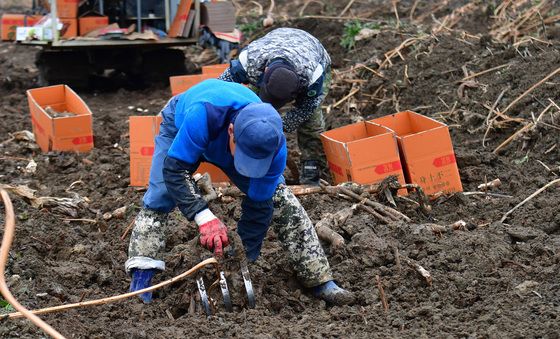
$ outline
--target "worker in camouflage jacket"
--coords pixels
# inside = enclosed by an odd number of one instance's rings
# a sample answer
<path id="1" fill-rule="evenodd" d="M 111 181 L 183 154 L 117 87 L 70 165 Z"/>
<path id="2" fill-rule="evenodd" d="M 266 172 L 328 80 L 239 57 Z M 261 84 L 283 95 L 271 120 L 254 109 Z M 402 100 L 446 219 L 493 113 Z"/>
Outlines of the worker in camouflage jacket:
<path id="1" fill-rule="evenodd" d="M 284 130 L 290 132 L 297 130 L 298 145 L 301 151 L 302 167 L 300 178 L 301 184 L 318 184 L 321 170 L 326 166 L 319 134 L 324 131 L 324 120 L 321 108 L 321 104 L 327 94 L 331 79 L 331 61 L 327 51 L 317 39 L 307 32 L 292 28 L 279 28 L 270 32 L 263 37 L 252 42 L 240 52 L 238 59 L 232 61 L 229 68 L 220 76 L 221 80 L 237 82 L 250 85 L 259 95 L 263 101 L 269 103 L 277 109 L 293 101 L 293 108 L 283 116 Z"/>
<path id="2" fill-rule="evenodd" d="M 353 302 L 353 294 L 339 287 L 334 283 L 328 261 L 319 242 L 314 226 L 300 203 L 284 183 L 283 173 L 287 156 L 286 143 L 279 114 L 270 104 L 263 103 L 255 93 L 240 84 L 211 79 L 207 80 L 172 98 L 161 112 L 163 118 L 159 133 L 156 138 L 148 189 L 143 198 L 143 208 L 137 215 L 129 246 L 129 257 L 124 267 L 132 276 L 130 291 L 135 291 L 148 287 L 155 273 L 165 269 L 164 253 L 168 215 L 176 206 L 189 221 L 194 220 L 198 227 L 201 245 L 219 255 L 228 244 L 227 227 L 212 213 L 193 179 L 192 175 L 203 160 L 219 167 L 246 196 L 242 203 L 242 212 L 236 229 L 241 238 L 249 261 L 255 261 L 259 256 L 262 243 L 271 223 L 296 272 L 303 285 L 312 289 L 314 295 L 334 304 L 345 304 Z M 144 302 L 149 302 L 153 299 L 151 293 L 145 293 L 140 295 Z"/>

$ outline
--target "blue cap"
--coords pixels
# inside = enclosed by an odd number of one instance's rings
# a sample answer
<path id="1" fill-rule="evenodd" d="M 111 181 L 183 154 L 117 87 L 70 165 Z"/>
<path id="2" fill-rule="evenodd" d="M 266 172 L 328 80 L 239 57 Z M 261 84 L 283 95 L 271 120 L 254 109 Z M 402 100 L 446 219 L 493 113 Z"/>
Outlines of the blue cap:
<path id="1" fill-rule="evenodd" d="M 236 146 L 234 156 L 234 164 L 236 169 L 241 175 L 252 178 L 260 178 L 265 176 L 269 170 L 273 159 L 277 152 L 280 148 L 284 140 L 282 121 L 278 113 L 270 104 L 262 103 L 251 103 L 244 107 L 238 114 L 234 122 L 234 137 Z"/>

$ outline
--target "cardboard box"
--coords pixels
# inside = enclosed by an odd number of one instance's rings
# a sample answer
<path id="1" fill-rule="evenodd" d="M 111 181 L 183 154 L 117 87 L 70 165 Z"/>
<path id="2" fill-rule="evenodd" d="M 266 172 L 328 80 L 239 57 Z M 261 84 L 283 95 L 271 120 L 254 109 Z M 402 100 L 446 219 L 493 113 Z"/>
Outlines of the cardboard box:
<path id="1" fill-rule="evenodd" d="M 29 27 L 34 25 L 42 16 L 33 16 L 21 14 L 3 14 L 0 19 L 1 25 L 0 29 L 1 31 L 1 40 L 15 40 L 17 32 L 17 27 Z"/>
<path id="2" fill-rule="evenodd" d="M 169 78 L 171 91 L 172 95 L 174 96 L 183 92 L 187 90 L 193 86 L 207 79 L 217 78 L 217 74 L 197 74 L 193 75 L 173 76 Z"/>
<path id="3" fill-rule="evenodd" d="M 84 36 L 88 33 L 97 29 L 105 27 L 109 25 L 109 20 L 107 16 L 87 16 L 85 17 L 81 17 L 78 19 L 79 33 L 80 36 Z"/>
<path id="4" fill-rule="evenodd" d="M 78 20 L 74 18 L 59 18 L 59 19 L 64 25 L 64 33 L 61 38 L 66 39 L 72 38 L 78 36 Z"/>
<path id="5" fill-rule="evenodd" d="M 155 138 L 158 134 L 161 121 L 161 116 L 129 116 L 129 123 L 130 147 L 130 186 L 147 186 L 149 182 L 149 176 L 153 154 L 155 149 Z M 213 182 L 229 182 L 229 178 L 217 167 L 208 163 L 201 163 L 196 173 L 203 173 L 208 172 L 211 176 Z"/>
<path id="6" fill-rule="evenodd" d="M 202 74 L 214 75 L 217 74 L 218 76 L 222 74 L 228 67 L 229 69 L 229 64 L 225 63 L 227 64 L 218 64 L 212 65 L 202 66 Z"/>
<path id="7" fill-rule="evenodd" d="M 57 16 L 60 18 L 76 18 L 78 14 L 78 8 L 80 0 L 57 0 Z"/>
<path id="8" fill-rule="evenodd" d="M 201 3 L 200 10 L 201 8 L 200 21 L 201 25 L 207 26 L 212 32 L 232 32 L 235 28 L 235 14 L 236 10 L 231 1 L 213 1 L 211 2 Z"/>
<path id="9" fill-rule="evenodd" d="M 372 123 L 360 122 L 321 133 L 321 138 L 330 170 L 335 183 L 339 183 L 351 181 L 362 184 L 369 184 L 379 182 L 391 175 L 396 175 L 400 183 L 405 183 L 404 177 L 400 160 L 397 142 L 393 132 L 385 127 Z"/>
<path id="10" fill-rule="evenodd" d="M 420 185 L 428 196 L 442 191 L 447 193 L 454 192 L 459 192 L 463 190 L 449 132 L 447 125 L 412 111 L 405 111 L 399 113 L 371 120 L 371 122 L 379 124 L 393 130 L 397 137 L 405 174 L 407 182 Z"/>
<path id="11" fill-rule="evenodd" d="M 60 18 L 77 18 L 80 0 L 57 0 L 57 16 Z M 44 1 L 44 5 L 47 12 L 50 13 L 50 1 Z"/>
<path id="12" fill-rule="evenodd" d="M 33 129 L 37 143 L 44 152 L 55 150 L 62 151 L 69 151 L 86 152 L 90 150 L 94 147 L 93 139 L 92 114 L 90 110 L 83 100 L 69 87 L 65 85 L 56 85 L 47 87 L 31 89 L 27 91 L 28 100 Z M 53 117 L 47 113 L 48 107 L 57 112 L 69 112 L 73 114 L 72 116 L 62 117 Z"/>

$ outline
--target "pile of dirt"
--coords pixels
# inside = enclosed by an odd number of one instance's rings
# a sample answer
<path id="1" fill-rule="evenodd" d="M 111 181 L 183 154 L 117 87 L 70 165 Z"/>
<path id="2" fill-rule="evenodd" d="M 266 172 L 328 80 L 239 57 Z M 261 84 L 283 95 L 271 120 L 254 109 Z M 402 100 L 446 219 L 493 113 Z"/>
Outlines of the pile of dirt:
<path id="1" fill-rule="evenodd" d="M 334 83 L 325 105 L 333 105 L 356 87 L 360 90 L 337 108 L 326 109 L 327 128 L 410 109 L 449 124 L 464 189 L 478 192 L 477 185 L 500 177 L 499 196 L 453 194 L 433 200 L 433 212 L 427 216 L 412 203 L 397 198 L 398 209 L 412 218 L 412 223 L 381 224 L 365 212 L 355 213 L 342 228 L 335 228 L 347 241 L 346 251 L 328 254 L 336 280 L 359 296 L 356 306 L 331 307 L 316 299 L 299 284 L 272 230 L 268 235 L 260 259 L 250 267 L 257 298 L 257 309 L 247 309 L 238 270 L 230 271 L 235 313 L 219 312 L 208 320 L 199 308 L 189 312 L 190 303 L 197 295 L 195 280 L 191 278 L 159 290 L 153 303 L 145 306 L 135 298 L 128 301 L 41 316 L 66 336 L 95 338 L 106 337 L 262 337 L 430 336 L 436 334 L 466 337 L 525 336 L 554 337 L 558 335 L 560 244 L 559 188 L 551 187 L 518 209 L 502 223 L 501 216 L 532 193 L 560 175 L 559 109 L 552 104 L 560 103 L 559 76 L 551 77 L 505 112 L 510 119 L 497 117 L 490 107 L 501 111 L 558 67 L 560 59 L 560 41 L 551 35 L 545 43 L 537 41 L 517 45 L 498 43 L 486 34 L 489 26 L 487 7 L 481 7 L 454 26 L 454 31 L 431 35 L 431 16 L 427 16 L 424 26 L 405 25 L 414 1 L 399 1 L 400 26 L 382 25 L 379 33 L 358 43 L 350 52 L 340 45 L 345 26 L 340 20 L 305 18 L 284 23 L 310 31 L 324 43 L 333 58 Z M 72 216 L 48 207 L 38 210 L 22 199 L 12 195 L 17 217 L 16 236 L 6 271 L 12 293 L 30 309 L 125 293 L 130 283 L 123 266 L 127 256 L 128 238 L 122 235 L 138 211 L 143 191 L 129 187 L 127 116 L 137 114 L 129 105 L 155 115 L 171 96 L 168 88 L 79 93 L 94 113 L 94 150 L 85 154 L 52 152 L 44 154 L 31 141 L 10 140 L 10 133 L 31 128 L 25 90 L 36 86 L 38 74 L 33 64 L 35 49 L 3 42 L 0 46 L 0 120 L 0 183 L 35 188 L 37 196 L 71 197 L 74 193 L 89 200 Z M 195 225 L 174 211 L 166 247 L 168 269 L 156 278 L 158 282 L 185 271 L 208 253 L 193 253 L 188 245 L 196 235 Z M 310 195 L 300 199 L 315 223 L 326 213 L 352 205 L 347 201 L 327 195 Z M 26 320 L 3 320 L 0 337 L 40 337 L 40 332 Z M 240 214 L 240 200 L 228 203 L 213 202 L 211 207 L 233 230 Z M 451 12 L 448 8 L 432 12 L 438 1 L 427 1 L 414 10 L 415 17 L 433 13 L 437 19 Z M 435 234 L 426 224 L 448 225 L 459 220 L 467 222 L 464 229 Z M 550 105 L 540 122 L 497 151 L 492 151 L 522 127 L 533 122 Z M 387 64 L 384 54 L 409 38 L 418 39 Z M 388 1 L 379 2 L 379 22 L 395 15 Z M 407 261 L 422 265 L 433 277 L 430 285 Z M 102 218 L 105 213 L 126 206 L 124 218 Z M 377 285 L 376 275 L 384 288 L 389 310 L 384 310 Z M 290 14 L 302 7 L 289 8 L 291 1 L 277 1 L 280 10 Z M 32 158 L 38 164 L 35 174 L 24 170 Z M 370 5 L 358 1 L 349 16 Z M 468 1 L 449 1 L 451 10 L 463 6 Z M 347 2 L 336 2 L 333 12 L 339 14 Z M 472 74 L 503 65 L 498 69 L 476 76 Z M 316 7 L 314 14 L 334 14 Z M 202 273 L 211 284 L 212 270 Z M 478 18 L 476 30 L 467 19 Z M 488 130 L 487 119 L 496 121 Z"/>

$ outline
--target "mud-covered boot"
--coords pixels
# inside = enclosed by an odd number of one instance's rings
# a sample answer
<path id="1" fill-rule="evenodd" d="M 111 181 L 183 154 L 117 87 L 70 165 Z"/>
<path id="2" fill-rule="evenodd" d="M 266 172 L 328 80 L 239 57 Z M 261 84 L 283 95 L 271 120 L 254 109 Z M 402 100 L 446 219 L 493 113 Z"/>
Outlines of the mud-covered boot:
<path id="1" fill-rule="evenodd" d="M 135 225 L 131 234 L 129 245 L 128 254 L 129 258 L 125 264 L 126 271 L 129 273 L 132 268 L 153 269 L 164 270 L 166 265 L 163 260 L 166 240 L 166 232 L 168 216 L 166 213 L 161 213 L 151 210 L 143 208 L 138 214 L 135 219 Z"/>
<path id="2" fill-rule="evenodd" d="M 329 304 L 338 306 L 343 305 L 352 305 L 355 301 L 355 297 L 353 293 L 340 287 L 332 280 L 317 286 L 313 287 L 313 294 L 314 296 L 323 300 Z"/>
<path id="3" fill-rule="evenodd" d="M 157 271 L 161 271 L 165 269 L 165 263 L 163 260 L 163 252 L 165 248 L 165 233 L 167 226 L 167 214 L 154 211 L 144 208 L 138 214 L 135 219 L 135 226 L 132 232 L 130 240 L 128 253 L 129 257 L 125 264 L 125 269 L 132 277 L 130 291 L 136 291 L 151 286 L 151 280 Z M 140 295 L 140 298 L 146 303 L 152 302 L 152 292 L 147 292 Z"/>
<path id="4" fill-rule="evenodd" d="M 316 160 L 304 160 L 302 163 L 302 169 L 300 177 L 300 183 L 304 185 L 319 185 L 320 175 L 319 162 Z"/>

